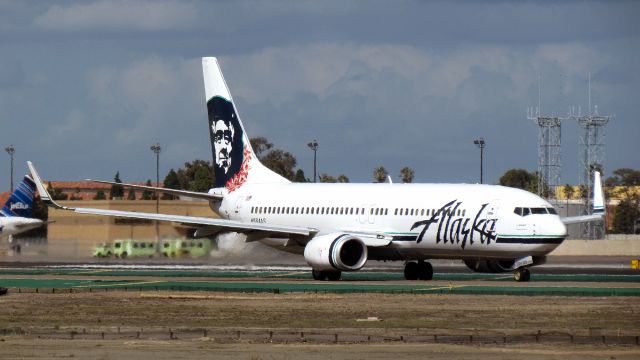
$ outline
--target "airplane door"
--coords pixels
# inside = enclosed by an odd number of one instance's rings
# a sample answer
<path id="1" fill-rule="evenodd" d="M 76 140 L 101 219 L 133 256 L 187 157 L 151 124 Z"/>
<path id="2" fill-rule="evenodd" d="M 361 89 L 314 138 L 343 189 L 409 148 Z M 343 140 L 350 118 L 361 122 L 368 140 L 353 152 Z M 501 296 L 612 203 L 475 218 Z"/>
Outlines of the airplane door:
<path id="1" fill-rule="evenodd" d="M 375 216 L 374 211 L 375 205 L 373 204 L 362 204 L 360 208 L 359 218 L 359 222 L 362 224 L 373 224 L 375 221 Z"/>
<path id="2" fill-rule="evenodd" d="M 236 199 L 235 213 L 238 214 L 242 205 L 242 200 L 245 198 L 243 197 L 238 197 L 237 201 Z"/>
<path id="3" fill-rule="evenodd" d="M 358 210 L 358 215 L 359 213 L 358 220 L 361 224 L 367 223 L 366 206 L 365 204 L 362 204 Z"/>
<path id="4" fill-rule="evenodd" d="M 487 206 L 486 219 L 489 220 L 497 220 L 498 218 L 498 213 L 499 209 L 500 201 L 499 199 L 495 199 L 490 202 Z"/>

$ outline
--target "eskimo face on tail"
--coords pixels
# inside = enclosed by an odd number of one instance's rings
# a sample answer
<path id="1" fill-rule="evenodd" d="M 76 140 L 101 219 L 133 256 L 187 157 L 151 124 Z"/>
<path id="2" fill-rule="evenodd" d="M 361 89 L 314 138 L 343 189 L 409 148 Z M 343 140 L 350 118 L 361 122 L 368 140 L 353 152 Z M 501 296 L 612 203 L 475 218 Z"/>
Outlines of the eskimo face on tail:
<path id="1" fill-rule="evenodd" d="M 246 180 L 249 168 L 250 152 L 248 146 L 244 142 L 243 131 L 236 114 L 233 105 L 230 101 L 219 96 L 215 96 L 207 102 L 209 118 L 209 127 L 214 161 L 215 187 L 226 187 L 229 191 L 233 191 L 242 185 Z"/>

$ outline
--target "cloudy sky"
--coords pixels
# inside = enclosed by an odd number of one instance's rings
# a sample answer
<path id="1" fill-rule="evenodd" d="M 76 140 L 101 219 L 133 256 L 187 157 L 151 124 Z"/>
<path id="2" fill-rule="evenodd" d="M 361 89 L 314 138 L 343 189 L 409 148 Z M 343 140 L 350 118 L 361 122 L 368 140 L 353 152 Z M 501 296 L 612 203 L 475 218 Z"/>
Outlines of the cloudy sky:
<path id="1" fill-rule="evenodd" d="M 526 116 L 526 107 L 538 104 L 538 78 L 542 84 L 542 113 L 566 117 L 570 105 L 588 112 L 587 77 L 591 72 L 593 101 L 601 115 L 616 115 L 607 127 L 606 172 L 623 167 L 640 168 L 640 2 L 634 1 L 441 1 L 101 1 L 0 1 L 0 146 L 15 145 L 16 183 L 27 170 L 25 161 L 33 160 L 47 180 L 112 179 L 117 170 L 124 181 L 144 181 L 155 176 L 155 156 L 148 147 L 158 141 L 162 146 L 161 175 L 195 158 L 211 160 L 200 57 L 218 56 L 249 136 L 265 136 L 278 147 L 292 152 L 307 175 L 312 177 L 312 153 L 305 144 L 315 138 L 319 141 L 318 172 L 348 175 L 352 181 L 370 182 L 373 168 L 383 164 L 397 180 L 399 169 L 408 165 L 416 170 L 416 182 L 478 182 L 479 150 L 472 144 L 475 137 L 485 137 L 485 180 L 494 183 L 509 168 L 537 169 L 537 127 Z M 573 119 L 563 124 L 562 182 L 578 182 L 578 146 L 580 130 Z M 9 188 L 9 156 L 3 152 L 0 157 L 0 190 Z"/>

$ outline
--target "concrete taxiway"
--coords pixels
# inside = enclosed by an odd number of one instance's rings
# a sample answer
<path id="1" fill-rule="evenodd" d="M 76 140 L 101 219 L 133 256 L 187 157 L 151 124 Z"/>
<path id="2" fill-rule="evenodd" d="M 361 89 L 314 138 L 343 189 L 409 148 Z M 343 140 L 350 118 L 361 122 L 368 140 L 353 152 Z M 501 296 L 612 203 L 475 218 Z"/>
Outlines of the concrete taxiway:
<path id="1" fill-rule="evenodd" d="M 399 268 L 378 268 L 373 270 L 350 273 L 343 273 L 342 281 L 326 282 L 312 280 L 309 269 L 305 266 L 285 265 L 245 266 L 194 264 L 125 264 L 121 263 L 85 264 L 45 264 L 5 263 L 0 265 L 0 286 L 19 291 L 72 291 L 147 290 L 171 290 L 229 292 L 311 293 L 385 293 L 527 295 L 590 296 L 640 296 L 640 271 L 634 270 L 614 264 L 592 264 L 586 267 L 582 264 L 553 264 L 538 268 L 532 274 L 530 283 L 518 283 L 514 281 L 511 273 L 495 274 L 481 274 L 462 271 L 459 267 L 441 267 L 444 272 L 436 272 L 432 281 L 405 281 Z"/>

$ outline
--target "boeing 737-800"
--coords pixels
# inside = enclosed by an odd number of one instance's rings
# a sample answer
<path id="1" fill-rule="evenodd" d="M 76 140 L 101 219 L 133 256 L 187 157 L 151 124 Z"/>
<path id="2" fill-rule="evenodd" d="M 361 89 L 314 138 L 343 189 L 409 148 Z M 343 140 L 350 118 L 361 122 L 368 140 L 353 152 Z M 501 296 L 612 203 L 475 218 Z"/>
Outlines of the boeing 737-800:
<path id="1" fill-rule="evenodd" d="M 8 235 L 10 237 L 42 226 L 44 222 L 38 219 L 32 218 L 32 208 L 36 187 L 34 182 L 27 174 L 0 211 L 0 236 Z"/>
<path id="2" fill-rule="evenodd" d="M 42 198 L 48 205 L 78 213 L 176 222 L 196 228 L 195 236 L 210 236 L 231 232 L 246 234 L 245 242 L 258 241 L 281 250 L 303 255 L 312 270 L 313 278 L 319 280 L 338 280 L 342 271 L 358 271 L 370 260 L 388 260 L 405 261 L 405 279 L 432 279 L 433 272 L 429 259 L 461 259 L 474 271 L 500 272 L 513 271 L 517 281 L 529 281 L 529 267 L 543 263 L 546 256 L 568 236 L 565 225 L 550 203 L 532 193 L 508 187 L 476 184 L 416 184 L 292 183 L 264 166 L 255 155 L 216 58 L 202 58 L 209 131 L 214 164 L 215 185 L 208 193 L 201 193 L 123 184 L 125 186 L 205 199 L 221 219 L 68 207 L 55 203 L 47 193 L 33 165 L 28 163 Z M 565 222 L 588 221 L 601 218 L 600 214 L 566 219 Z M 602 194 L 596 186 L 595 204 L 599 210 L 603 209 Z"/>

